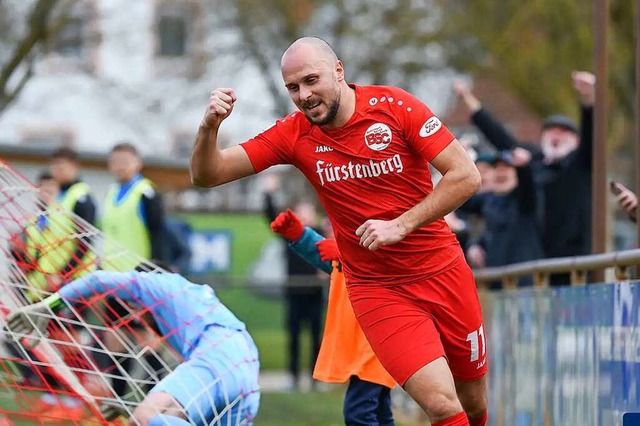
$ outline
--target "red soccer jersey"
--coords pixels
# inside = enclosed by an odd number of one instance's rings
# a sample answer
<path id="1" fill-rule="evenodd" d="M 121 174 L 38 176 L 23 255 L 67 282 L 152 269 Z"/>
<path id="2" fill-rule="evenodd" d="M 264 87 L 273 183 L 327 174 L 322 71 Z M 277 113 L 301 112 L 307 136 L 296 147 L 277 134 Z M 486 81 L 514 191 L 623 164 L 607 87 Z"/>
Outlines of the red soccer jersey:
<path id="1" fill-rule="evenodd" d="M 348 285 L 373 284 L 393 285 L 417 282 L 444 270 L 462 254 L 456 238 L 442 218 L 409 234 L 399 243 L 382 247 L 376 251 L 371 251 L 359 245 L 360 238 L 354 233 L 367 219 L 394 219 L 423 200 L 433 189 L 431 175 L 427 163 L 440 153 L 455 137 L 426 106 L 412 95 L 399 88 L 382 86 L 353 86 L 356 91 L 356 110 L 346 125 L 338 129 L 328 129 L 311 124 L 301 112 L 294 112 L 254 138 L 242 144 L 257 173 L 275 164 L 292 164 L 300 170 L 314 186 L 332 224 L 343 262 Z"/>

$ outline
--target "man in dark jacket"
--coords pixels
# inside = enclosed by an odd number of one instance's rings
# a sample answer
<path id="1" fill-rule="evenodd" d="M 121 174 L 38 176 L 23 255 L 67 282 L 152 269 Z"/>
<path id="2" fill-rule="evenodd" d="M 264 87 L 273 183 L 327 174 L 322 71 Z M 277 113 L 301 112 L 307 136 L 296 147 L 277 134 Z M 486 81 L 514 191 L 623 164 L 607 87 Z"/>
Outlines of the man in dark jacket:
<path id="1" fill-rule="evenodd" d="M 537 208 L 538 199 L 534 183 L 531 162 L 531 154 L 523 148 L 516 148 L 512 151 L 501 151 L 493 157 L 494 173 L 492 190 L 476 194 L 457 210 L 465 213 L 478 215 L 484 218 L 486 226 L 485 232 L 478 243 L 470 246 L 468 250 L 482 250 L 486 265 L 492 267 L 540 259 L 543 254 Z M 521 286 L 532 285 L 531 277 L 524 277 L 517 282 Z"/>
<path id="2" fill-rule="evenodd" d="M 539 149 L 529 147 L 533 153 L 532 163 L 536 185 L 541 194 L 542 211 L 542 238 L 545 257 L 550 258 L 590 254 L 591 248 L 591 189 L 593 132 L 593 106 L 595 102 L 595 75 L 585 72 L 574 72 L 572 76 L 573 84 L 580 97 L 581 113 L 581 123 L 580 130 L 567 116 L 555 115 L 546 118 L 543 123 Z M 456 83 L 454 90 L 472 114 L 471 120 L 498 150 L 511 150 L 521 144 L 497 121 L 483 108 L 480 102 L 465 84 Z M 570 285 L 570 274 L 557 274 L 551 276 L 551 285 Z"/>
<path id="3" fill-rule="evenodd" d="M 293 380 L 293 389 L 299 388 L 300 372 L 300 336 L 303 324 L 307 321 L 310 328 L 312 344 L 310 370 L 313 371 L 320 348 L 321 338 L 322 317 L 324 302 L 323 282 L 319 275 L 318 269 L 308 263 L 300 257 L 287 245 L 286 252 L 287 280 L 284 290 L 284 294 L 287 307 L 286 320 L 286 325 L 288 333 L 289 371 Z M 313 227 L 316 220 L 316 211 L 314 206 L 307 202 L 297 202 L 293 209 L 305 226 Z M 275 204 L 274 193 L 278 184 L 274 182 L 265 194 L 265 215 L 271 224 L 281 211 Z"/>

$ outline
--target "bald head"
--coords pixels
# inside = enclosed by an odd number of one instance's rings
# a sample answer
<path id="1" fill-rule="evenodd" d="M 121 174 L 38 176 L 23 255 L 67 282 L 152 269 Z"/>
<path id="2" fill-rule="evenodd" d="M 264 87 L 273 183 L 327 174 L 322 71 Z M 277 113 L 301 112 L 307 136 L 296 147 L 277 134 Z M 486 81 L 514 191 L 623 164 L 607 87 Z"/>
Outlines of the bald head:
<path id="1" fill-rule="evenodd" d="M 281 70 L 284 83 L 293 102 L 312 124 L 333 127 L 337 127 L 345 123 L 353 111 L 355 104 L 355 92 L 346 84 L 343 65 L 327 42 L 317 37 L 305 37 L 297 40 L 286 50 L 282 57 L 281 64 Z M 346 100 L 346 105 L 341 103 Z"/>
<path id="2" fill-rule="evenodd" d="M 316 60 L 323 60 L 330 64 L 334 64 L 338 60 L 337 56 L 329 44 L 321 38 L 315 37 L 302 37 L 293 42 L 283 54 L 281 62 L 281 67 L 284 67 L 286 61 L 294 56 L 302 55 L 305 56 L 310 55 L 316 58 Z"/>

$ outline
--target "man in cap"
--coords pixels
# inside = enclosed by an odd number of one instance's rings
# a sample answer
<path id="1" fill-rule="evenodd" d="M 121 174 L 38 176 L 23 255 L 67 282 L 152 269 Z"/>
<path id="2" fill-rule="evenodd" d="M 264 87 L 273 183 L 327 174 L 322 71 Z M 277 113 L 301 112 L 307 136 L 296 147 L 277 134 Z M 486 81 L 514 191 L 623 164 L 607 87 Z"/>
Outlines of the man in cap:
<path id="1" fill-rule="evenodd" d="M 541 206 L 542 233 L 544 253 L 547 258 L 584 255 L 591 252 L 591 195 L 593 106 L 595 102 L 595 76 L 587 72 L 573 72 L 572 77 L 573 84 L 579 96 L 581 109 L 581 123 L 580 128 L 568 117 L 561 115 L 553 115 L 546 118 L 543 123 L 540 141 L 540 149 L 530 148 L 533 152 L 532 164 L 536 186 L 542 195 Z M 481 103 L 473 94 L 466 84 L 459 82 L 454 85 L 454 91 L 472 115 L 471 120 L 498 150 L 511 150 L 521 144 L 512 135 L 483 108 Z M 571 282 L 568 274 L 551 275 L 551 285 L 567 285 Z"/>

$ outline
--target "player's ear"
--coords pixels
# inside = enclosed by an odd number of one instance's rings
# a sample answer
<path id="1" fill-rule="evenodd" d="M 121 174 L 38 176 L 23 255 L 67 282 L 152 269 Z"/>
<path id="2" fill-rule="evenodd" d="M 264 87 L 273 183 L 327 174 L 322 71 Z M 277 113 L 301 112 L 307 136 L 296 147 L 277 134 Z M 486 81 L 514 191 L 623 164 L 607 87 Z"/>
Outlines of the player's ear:
<path id="1" fill-rule="evenodd" d="M 343 64 L 340 60 L 336 60 L 335 69 L 335 70 L 337 77 L 337 82 L 341 82 L 345 80 L 344 68 Z"/>

